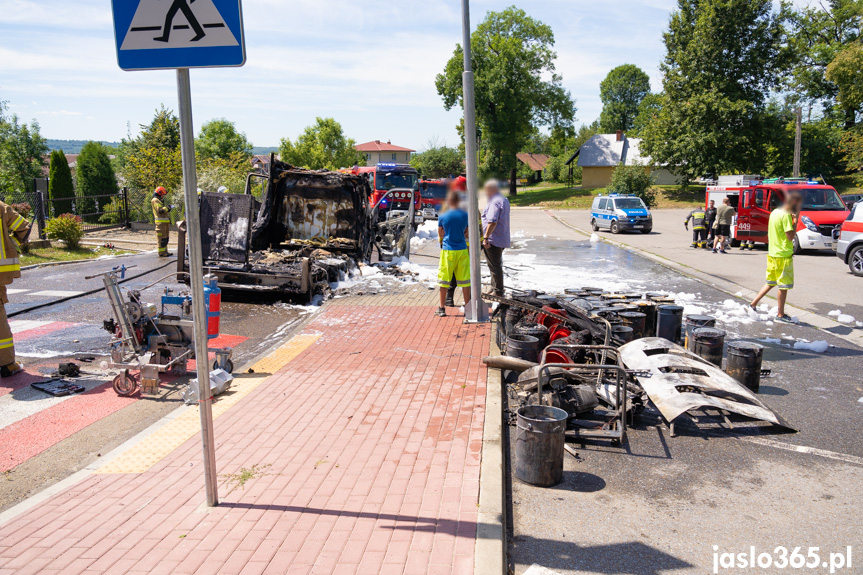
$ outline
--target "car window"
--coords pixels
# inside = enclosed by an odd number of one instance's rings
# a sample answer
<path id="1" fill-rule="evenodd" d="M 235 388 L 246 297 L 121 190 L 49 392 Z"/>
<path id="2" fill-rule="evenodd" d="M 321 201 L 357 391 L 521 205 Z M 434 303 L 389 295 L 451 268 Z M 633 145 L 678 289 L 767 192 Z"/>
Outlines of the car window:
<path id="1" fill-rule="evenodd" d="M 606 210 L 607 208 L 608 200 L 604 198 L 600 199 L 598 209 L 601 210 Z"/>
<path id="2" fill-rule="evenodd" d="M 757 189 L 755 192 L 755 198 L 754 202 L 755 206 L 763 209 L 765 206 L 765 191 L 761 189 Z"/>
<path id="3" fill-rule="evenodd" d="M 615 207 L 618 209 L 645 209 L 646 207 L 640 198 L 619 198 L 614 200 Z"/>
<path id="4" fill-rule="evenodd" d="M 772 211 L 778 207 L 779 203 L 778 192 L 771 192 L 769 199 L 769 210 Z"/>

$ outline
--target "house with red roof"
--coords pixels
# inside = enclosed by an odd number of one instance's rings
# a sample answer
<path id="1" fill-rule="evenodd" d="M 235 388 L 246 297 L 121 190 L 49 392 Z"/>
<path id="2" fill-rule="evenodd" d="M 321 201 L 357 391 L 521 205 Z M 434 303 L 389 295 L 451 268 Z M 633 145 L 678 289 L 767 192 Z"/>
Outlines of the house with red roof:
<path id="1" fill-rule="evenodd" d="M 412 154 L 415 150 L 395 145 L 389 141 L 385 142 L 378 140 L 373 141 L 360 144 L 354 146 L 356 150 L 364 155 L 367 166 L 372 166 L 379 163 L 397 163 L 408 164 Z"/>

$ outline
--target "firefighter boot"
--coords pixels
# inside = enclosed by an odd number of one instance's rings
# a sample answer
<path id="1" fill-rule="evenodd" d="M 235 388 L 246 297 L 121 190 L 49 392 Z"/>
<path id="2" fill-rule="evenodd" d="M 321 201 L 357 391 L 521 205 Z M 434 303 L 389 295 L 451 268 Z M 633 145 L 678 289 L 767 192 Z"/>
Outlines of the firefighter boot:
<path id="1" fill-rule="evenodd" d="M 13 361 L 13 362 L 9 364 L 4 366 L 0 366 L 0 377 L 9 377 L 18 373 L 22 371 L 23 367 L 18 363 Z"/>

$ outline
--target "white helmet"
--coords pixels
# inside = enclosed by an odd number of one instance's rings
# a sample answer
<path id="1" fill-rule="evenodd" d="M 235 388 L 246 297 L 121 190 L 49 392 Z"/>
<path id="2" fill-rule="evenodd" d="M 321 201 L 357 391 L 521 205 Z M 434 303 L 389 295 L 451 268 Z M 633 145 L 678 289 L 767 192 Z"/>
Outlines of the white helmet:
<path id="1" fill-rule="evenodd" d="M 226 193 L 228 192 L 228 188 L 224 186 L 220 186 L 217 191 L 219 193 Z"/>

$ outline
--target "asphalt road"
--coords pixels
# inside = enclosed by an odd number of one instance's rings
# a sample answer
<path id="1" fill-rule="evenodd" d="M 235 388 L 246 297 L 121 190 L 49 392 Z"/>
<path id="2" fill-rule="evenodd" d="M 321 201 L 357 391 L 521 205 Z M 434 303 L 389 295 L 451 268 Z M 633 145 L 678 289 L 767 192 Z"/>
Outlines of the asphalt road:
<path id="1" fill-rule="evenodd" d="M 670 209 L 654 211 L 654 226 L 651 234 L 631 233 L 612 234 L 604 229 L 599 235 L 646 251 L 684 265 L 710 276 L 733 282 L 742 287 L 757 291 L 764 285 L 766 249 L 763 245 L 755 250 L 745 250 L 733 249 L 726 255 L 691 248 L 691 232 L 685 230 L 683 222 L 689 210 Z M 789 296 L 789 303 L 825 316 L 831 311 L 838 309 L 863 321 L 863 299 L 859 296 L 863 285 L 863 278 L 855 277 L 843 262 L 830 251 L 805 251 L 795 258 L 795 285 Z M 553 213 L 568 223 L 585 231 L 590 232 L 589 210 L 558 210 Z"/>
<path id="2" fill-rule="evenodd" d="M 110 335 L 102 329 L 102 321 L 112 316 L 105 292 L 101 291 L 10 317 L 16 336 L 16 353 L 31 374 L 48 374 L 57 369 L 57 363 L 85 356 L 96 356 L 95 362 L 80 365 L 88 373 L 78 381 L 95 395 L 56 399 L 30 388 L 29 379 L 23 387 L 13 377 L 0 383 L 0 434 L 19 444 L 14 467 L 5 472 L 0 497 L 0 511 L 81 469 L 182 405 L 181 393 L 188 378 L 165 377 L 158 396 L 137 396 L 127 405 L 117 405 L 113 390 L 103 385 L 114 375 L 99 369 L 99 363 L 107 355 Z M 5 307 L 10 314 L 102 287 L 101 278 L 86 280 L 85 276 L 101 273 L 121 264 L 130 268 L 127 277 L 143 273 L 141 277 L 128 281 L 123 287 L 142 290 L 142 301 L 157 302 L 166 286 L 176 291 L 187 289 L 172 276 L 176 260 L 159 259 L 155 254 L 143 254 L 74 264 L 25 270 L 9 289 L 10 303 Z M 311 309 L 276 300 L 236 299 L 225 293 L 221 313 L 221 343 L 233 347 L 233 360 L 237 369 L 291 335 L 312 313 Z M 165 276 L 170 276 L 154 287 L 143 288 Z M 88 401 L 78 412 L 73 407 L 77 402 Z"/>
<path id="3" fill-rule="evenodd" d="M 764 367 L 772 370 L 772 376 L 762 380 L 761 398 L 800 431 L 791 434 L 733 417 L 734 430 L 715 414 L 699 415 L 698 423 L 682 419 L 673 438 L 652 409 L 639 417 L 624 446 L 614 447 L 604 441 L 577 445 L 578 458 L 565 454 L 563 483 L 548 489 L 523 484 L 509 474 L 510 567 L 519 575 L 535 563 L 562 574 L 617 573 L 621 574 L 712 573 L 714 545 L 722 552 L 774 551 L 777 546 L 800 547 L 819 546 L 821 555 L 861 546 L 859 485 L 863 479 L 863 379 L 863 351 L 844 340 L 807 326 L 786 326 L 759 319 L 753 322 L 726 293 L 605 242 L 594 243 L 537 210 L 513 210 L 512 228 L 519 237 L 515 247 L 503 255 L 511 286 L 557 289 L 587 285 L 616 289 L 672 292 L 686 306 L 721 318 L 729 340 L 743 339 L 764 344 Z M 793 348 L 803 340 L 825 340 L 831 347 L 823 354 Z M 733 569 L 726 573 L 783 572 L 777 570 Z M 835 302 L 844 309 L 855 304 L 854 298 Z M 726 255 L 735 262 L 749 257 Z"/>

